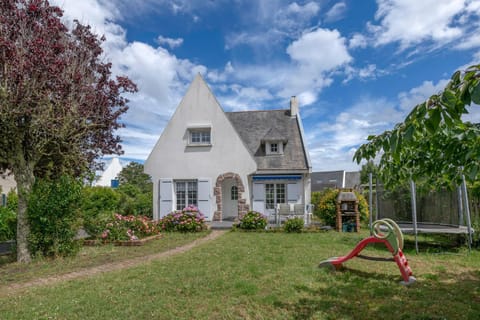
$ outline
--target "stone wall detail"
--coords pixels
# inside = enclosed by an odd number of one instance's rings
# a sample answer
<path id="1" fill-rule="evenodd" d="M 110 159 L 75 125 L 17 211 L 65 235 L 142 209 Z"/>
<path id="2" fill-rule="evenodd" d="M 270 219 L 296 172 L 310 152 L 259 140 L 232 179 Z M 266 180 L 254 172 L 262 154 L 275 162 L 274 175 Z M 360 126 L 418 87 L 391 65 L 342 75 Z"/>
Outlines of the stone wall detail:
<path id="1" fill-rule="evenodd" d="M 238 189 L 238 218 L 242 218 L 249 210 L 249 205 L 246 199 L 244 199 L 245 187 L 240 176 L 237 174 L 231 172 L 227 172 L 218 176 L 216 182 L 214 189 L 214 194 L 216 202 L 217 207 L 213 217 L 213 221 L 222 221 L 222 197 L 223 199 L 222 190 L 222 184 L 224 180 L 231 179 L 233 180 Z"/>

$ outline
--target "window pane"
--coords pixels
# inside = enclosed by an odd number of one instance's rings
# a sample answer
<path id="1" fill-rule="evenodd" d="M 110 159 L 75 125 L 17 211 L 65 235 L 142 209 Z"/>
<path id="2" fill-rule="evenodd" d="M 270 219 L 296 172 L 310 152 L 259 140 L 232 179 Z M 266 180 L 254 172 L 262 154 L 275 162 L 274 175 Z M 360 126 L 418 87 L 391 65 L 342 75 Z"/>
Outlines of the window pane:
<path id="1" fill-rule="evenodd" d="M 274 184 L 265 184 L 266 203 L 266 209 L 274 209 L 274 208 L 275 202 L 274 204 L 275 198 L 275 191 Z"/>
<path id="2" fill-rule="evenodd" d="M 200 143 L 201 141 L 201 136 L 200 132 L 196 131 L 192 131 L 191 134 L 191 142 L 194 143 Z"/>
<path id="3" fill-rule="evenodd" d="M 273 142 L 270 146 L 271 148 L 271 152 L 274 153 L 278 152 L 278 144 L 274 143 Z"/>
<path id="4" fill-rule="evenodd" d="M 197 182 L 195 181 L 193 182 L 188 182 L 188 197 L 187 199 L 188 205 L 192 205 L 197 206 Z"/>
<path id="5" fill-rule="evenodd" d="M 232 186 L 231 191 L 231 200 L 238 200 L 238 190 L 237 186 Z"/>
<path id="6" fill-rule="evenodd" d="M 276 203 L 285 203 L 285 184 L 276 184 Z"/>
<path id="7" fill-rule="evenodd" d="M 186 193 L 186 183 L 184 182 L 176 182 L 175 187 L 176 185 L 176 208 L 177 210 L 181 210 L 186 207 L 185 197 Z"/>
<path id="8" fill-rule="evenodd" d="M 195 144 L 210 144 L 211 142 L 211 134 L 210 130 L 200 129 L 193 129 L 189 131 L 190 137 L 190 143 Z"/>
<path id="9" fill-rule="evenodd" d="M 202 132 L 202 143 L 210 143 L 210 132 L 209 132 L 205 131 L 207 132 Z"/>

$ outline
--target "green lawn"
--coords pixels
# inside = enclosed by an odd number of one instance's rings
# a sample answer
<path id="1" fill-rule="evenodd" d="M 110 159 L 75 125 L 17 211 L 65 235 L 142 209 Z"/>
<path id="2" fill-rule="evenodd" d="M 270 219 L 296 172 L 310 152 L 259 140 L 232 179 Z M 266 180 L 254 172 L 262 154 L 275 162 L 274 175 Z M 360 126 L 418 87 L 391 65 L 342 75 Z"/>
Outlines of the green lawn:
<path id="1" fill-rule="evenodd" d="M 129 269 L 96 276 L 88 279 L 71 281 L 48 287 L 33 288 L 16 295 L 0 298 L 0 319 L 254 319 L 477 319 L 480 312 L 480 251 L 467 252 L 466 248 L 440 253 L 427 253 L 426 246 L 418 256 L 412 250 L 412 243 L 407 241 L 406 254 L 418 282 L 408 287 L 400 285 L 401 277 L 395 262 L 377 262 L 354 259 L 347 263 L 345 271 L 333 273 L 317 268 L 318 262 L 329 257 L 347 254 L 365 235 L 330 232 L 323 233 L 284 234 L 276 233 L 231 232 L 182 254 Z M 382 247 L 370 247 L 365 254 L 377 256 L 388 256 Z"/>
<path id="2" fill-rule="evenodd" d="M 72 257 L 62 258 L 54 260 L 48 259 L 35 259 L 33 263 L 27 265 L 18 263 L 11 263 L 13 257 L 7 256 L 3 256 L 0 260 L 0 287 L 6 285 L 13 283 L 21 283 L 33 280 L 39 277 L 44 277 L 58 275 L 80 270 L 86 268 L 99 266 L 108 263 L 117 262 L 147 255 L 166 251 L 193 241 L 208 234 L 206 231 L 201 233 L 165 233 L 162 239 L 149 242 L 142 246 L 133 247 L 115 246 L 112 244 L 100 246 L 84 246 L 76 257 Z"/>

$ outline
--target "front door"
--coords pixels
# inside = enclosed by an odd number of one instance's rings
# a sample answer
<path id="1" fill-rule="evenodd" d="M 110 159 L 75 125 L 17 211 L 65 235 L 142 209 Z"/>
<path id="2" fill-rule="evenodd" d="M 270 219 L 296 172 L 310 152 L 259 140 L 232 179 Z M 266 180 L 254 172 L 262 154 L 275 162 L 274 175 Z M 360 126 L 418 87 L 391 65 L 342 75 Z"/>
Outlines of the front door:
<path id="1" fill-rule="evenodd" d="M 238 217 L 238 188 L 234 179 L 225 179 L 222 185 L 222 213 L 223 215 L 222 220 L 232 220 Z"/>
<path id="2" fill-rule="evenodd" d="M 277 204 L 281 204 L 286 203 L 286 184 L 282 183 L 265 183 L 265 203 L 266 213 L 271 217 L 274 215 Z"/>

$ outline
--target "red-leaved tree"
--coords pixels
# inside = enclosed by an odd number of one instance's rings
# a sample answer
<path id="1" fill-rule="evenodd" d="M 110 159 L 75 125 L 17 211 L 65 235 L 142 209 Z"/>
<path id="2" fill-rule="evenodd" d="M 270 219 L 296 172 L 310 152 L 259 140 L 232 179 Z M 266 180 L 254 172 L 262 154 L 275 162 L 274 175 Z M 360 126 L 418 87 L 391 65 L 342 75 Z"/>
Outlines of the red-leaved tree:
<path id="1" fill-rule="evenodd" d="M 67 173 L 77 175 L 85 172 L 95 159 L 104 154 L 121 153 L 120 138 L 113 133 L 123 125 L 119 121 L 120 116 L 127 111 L 127 100 L 122 94 L 136 92 L 136 85 L 126 77 L 112 77 L 110 64 L 102 61 L 101 39 L 92 33 L 90 28 L 75 21 L 73 30 L 69 31 L 61 21 L 62 11 L 45 0 L 1 0 L 0 5 L 0 170 L 9 170 L 14 174 L 19 198 L 17 217 L 17 261 L 30 262 L 27 240 L 30 231 L 27 216 L 28 196 L 36 178 Z"/>

